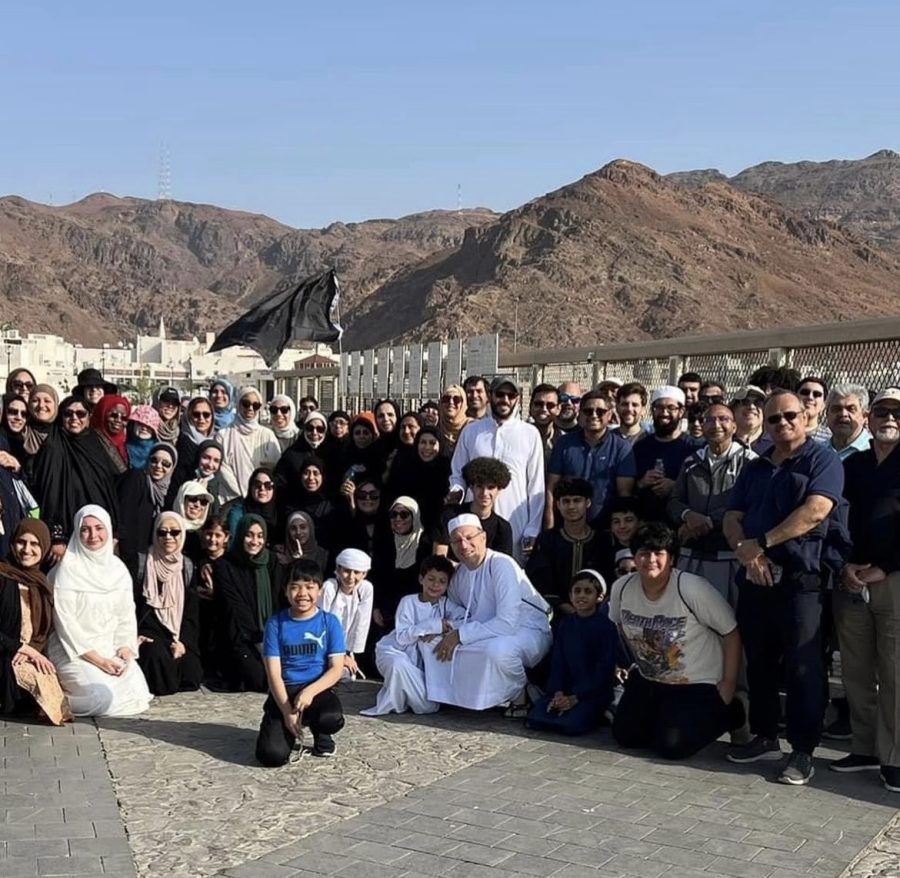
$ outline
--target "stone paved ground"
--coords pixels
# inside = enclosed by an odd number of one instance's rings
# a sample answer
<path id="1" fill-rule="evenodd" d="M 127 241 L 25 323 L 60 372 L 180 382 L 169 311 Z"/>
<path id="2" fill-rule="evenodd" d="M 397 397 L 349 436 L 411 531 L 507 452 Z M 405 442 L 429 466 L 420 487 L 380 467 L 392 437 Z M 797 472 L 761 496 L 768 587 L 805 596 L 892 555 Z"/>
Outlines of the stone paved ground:
<path id="1" fill-rule="evenodd" d="M 461 878 L 576 878 L 733 876 L 739 878 L 900 877 L 900 828 L 894 820 L 900 797 L 885 793 L 873 775 L 836 776 L 819 759 L 812 787 L 794 790 L 771 782 L 772 766 L 739 768 L 723 762 L 720 744 L 685 764 L 668 764 L 614 749 L 606 730 L 581 741 L 541 738 L 498 716 L 450 712 L 427 718 L 365 719 L 355 712 L 372 701 L 371 687 L 359 686 L 343 696 L 349 719 L 333 761 L 304 756 L 299 764 L 272 771 L 252 765 L 252 749 L 262 696 L 193 694 L 158 700 L 146 715 L 132 719 L 81 722 L 64 730 L 0 721 L 4 821 L 0 823 L 0 878 L 89 875 L 255 878 L 309 878 L 326 875 L 404 878 L 420 875 Z"/>

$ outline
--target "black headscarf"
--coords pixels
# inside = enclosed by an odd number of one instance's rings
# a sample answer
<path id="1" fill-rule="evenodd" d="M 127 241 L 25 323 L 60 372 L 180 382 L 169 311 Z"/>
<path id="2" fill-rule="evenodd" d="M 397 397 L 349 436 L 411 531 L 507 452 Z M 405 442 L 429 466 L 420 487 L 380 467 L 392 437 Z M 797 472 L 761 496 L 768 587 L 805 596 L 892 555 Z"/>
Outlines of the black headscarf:
<path id="1" fill-rule="evenodd" d="M 20 463 L 24 463 L 26 458 L 24 445 L 27 427 L 30 420 L 27 403 L 24 398 L 14 393 L 5 393 L 2 398 L 2 421 L 0 421 L 0 432 L 5 438 L 8 444 L 10 452 Z M 20 432 L 13 431 L 8 422 L 8 408 L 14 401 L 25 406 L 26 414 L 25 424 Z"/>
<path id="2" fill-rule="evenodd" d="M 248 481 L 247 493 L 243 502 L 243 510 L 245 515 L 256 515 L 265 522 L 267 532 L 275 538 L 282 529 L 278 528 L 279 517 L 278 506 L 276 502 L 277 486 L 272 492 L 271 499 L 265 503 L 261 503 L 253 498 L 252 484 L 261 473 L 275 484 L 274 476 L 272 468 L 268 466 L 260 466 L 253 470 Z"/>

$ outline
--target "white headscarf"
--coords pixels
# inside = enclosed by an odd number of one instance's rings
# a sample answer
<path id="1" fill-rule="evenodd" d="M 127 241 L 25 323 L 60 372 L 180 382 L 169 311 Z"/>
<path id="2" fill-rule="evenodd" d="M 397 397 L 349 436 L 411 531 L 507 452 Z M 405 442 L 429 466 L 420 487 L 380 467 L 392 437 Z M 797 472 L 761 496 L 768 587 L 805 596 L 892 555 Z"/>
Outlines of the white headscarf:
<path id="1" fill-rule="evenodd" d="M 174 505 L 174 511 L 183 519 L 185 531 L 195 531 L 202 528 L 210 514 L 213 498 L 202 481 L 190 480 L 183 483 L 177 493 Z M 185 511 L 186 497 L 205 496 L 210 502 L 202 519 L 196 521 L 188 519 Z"/>
<path id="2" fill-rule="evenodd" d="M 288 426 L 281 428 L 276 428 L 270 421 L 269 425 L 279 440 L 287 440 L 294 441 L 299 434 L 300 430 L 296 423 L 296 407 L 294 401 L 287 395 L 280 394 L 275 396 L 270 400 L 269 405 L 288 406 L 290 410 L 288 418 Z"/>
<path id="3" fill-rule="evenodd" d="M 124 563 L 114 555 L 112 525 L 108 512 L 100 506 L 91 504 L 81 508 L 75 514 L 72 533 L 66 551 L 58 565 L 52 570 L 49 577 L 56 591 L 107 595 L 123 589 L 130 593 L 132 588 L 131 577 Z M 102 522 L 106 528 L 108 536 L 102 547 L 94 550 L 89 549 L 81 543 L 80 531 L 86 517 L 93 517 Z"/>
<path id="4" fill-rule="evenodd" d="M 409 511 L 412 516 L 412 527 L 409 533 L 403 535 L 393 534 L 395 549 L 395 569 L 407 569 L 415 564 L 419 544 L 423 531 L 420 518 L 420 509 L 416 500 L 408 496 L 400 496 L 391 504 L 391 509 L 398 506 Z"/>
<path id="5" fill-rule="evenodd" d="M 327 420 L 323 414 L 317 410 L 308 413 L 303 420 L 304 430 L 307 424 L 317 421 L 321 422 L 325 428 L 324 433 L 315 434 L 319 437 L 315 442 L 311 441 L 309 435 L 304 433 L 308 445 L 314 449 L 318 449 L 325 441 L 328 435 L 328 424 Z"/>
<path id="6" fill-rule="evenodd" d="M 262 402 L 262 398 L 257 388 L 252 386 L 244 386 L 237 394 L 235 419 L 233 425 L 241 434 L 248 434 L 256 431 L 261 425 L 260 417 L 261 413 L 261 409 L 256 412 L 256 416 L 251 419 L 244 418 L 243 413 L 243 408 L 241 404 L 244 397 L 251 393 L 255 395 L 258 401 Z"/>
<path id="7" fill-rule="evenodd" d="M 154 526 L 153 542 L 147 555 L 143 586 L 143 595 L 148 606 L 153 609 L 161 624 L 178 640 L 182 623 L 185 595 L 183 572 L 184 561 L 182 552 L 186 536 L 185 521 L 176 512 L 164 511 L 157 516 Z M 175 524 L 180 531 L 175 552 L 171 554 L 164 554 L 158 545 L 157 529 L 167 520 Z"/>

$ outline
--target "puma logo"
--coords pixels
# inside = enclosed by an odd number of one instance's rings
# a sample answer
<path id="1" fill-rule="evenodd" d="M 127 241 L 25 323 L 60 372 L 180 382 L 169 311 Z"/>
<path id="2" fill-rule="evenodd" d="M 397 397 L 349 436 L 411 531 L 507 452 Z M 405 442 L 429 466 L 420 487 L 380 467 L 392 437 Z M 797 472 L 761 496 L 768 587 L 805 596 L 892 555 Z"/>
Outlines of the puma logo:
<path id="1" fill-rule="evenodd" d="M 309 640 L 317 643 L 320 649 L 324 649 L 325 645 L 324 641 L 326 637 L 327 632 L 323 631 L 321 635 L 317 637 L 310 632 L 306 631 L 308 632 L 304 632 L 304 640 Z"/>

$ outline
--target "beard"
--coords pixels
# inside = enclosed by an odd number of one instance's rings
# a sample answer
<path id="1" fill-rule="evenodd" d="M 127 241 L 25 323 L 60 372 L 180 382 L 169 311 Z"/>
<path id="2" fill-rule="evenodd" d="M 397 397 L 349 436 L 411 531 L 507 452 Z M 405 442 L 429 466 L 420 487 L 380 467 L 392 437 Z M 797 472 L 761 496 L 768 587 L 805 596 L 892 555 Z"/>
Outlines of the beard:
<path id="1" fill-rule="evenodd" d="M 654 431 L 656 435 L 667 437 L 672 435 L 679 429 L 680 425 L 679 420 L 675 419 L 668 422 L 660 422 L 654 421 Z"/>

